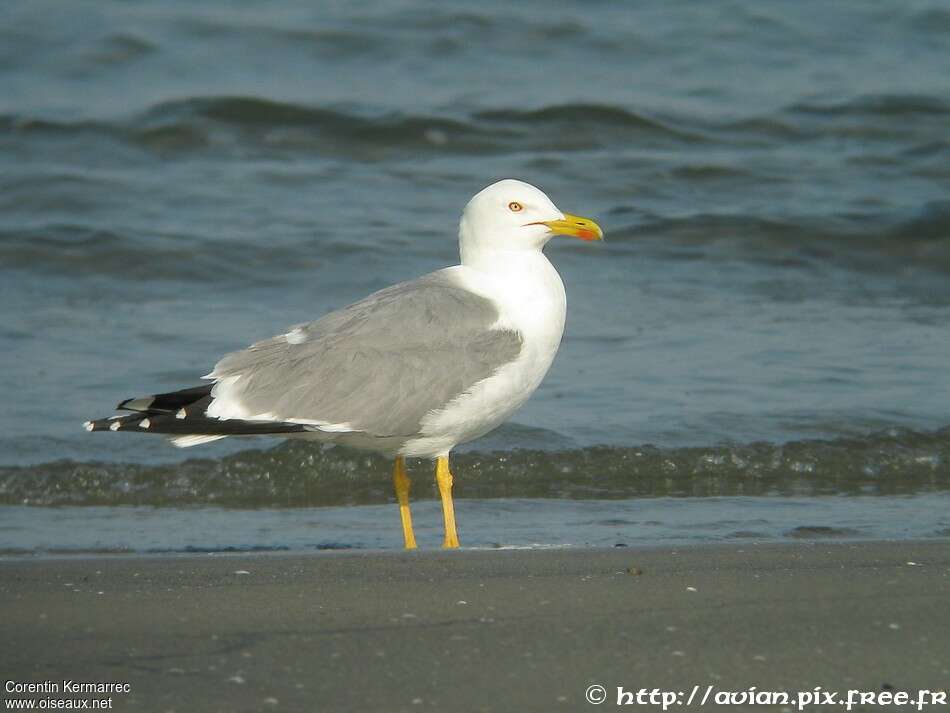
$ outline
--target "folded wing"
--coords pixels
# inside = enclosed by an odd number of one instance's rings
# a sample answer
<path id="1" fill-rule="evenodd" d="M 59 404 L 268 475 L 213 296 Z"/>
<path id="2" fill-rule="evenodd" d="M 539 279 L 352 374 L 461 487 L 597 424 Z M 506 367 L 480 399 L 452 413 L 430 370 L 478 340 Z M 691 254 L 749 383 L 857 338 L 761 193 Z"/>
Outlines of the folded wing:
<path id="1" fill-rule="evenodd" d="M 205 415 L 208 419 L 262 421 L 301 425 L 327 432 L 359 432 L 380 437 L 407 437 L 417 434 L 425 414 L 440 409 L 517 357 L 522 347 L 521 334 L 498 326 L 498 312 L 492 302 L 457 285 L 451 271 L 442 271 L 380 291 L 350 306 L 224 357 L 207 377 L 216 380 Z"/>

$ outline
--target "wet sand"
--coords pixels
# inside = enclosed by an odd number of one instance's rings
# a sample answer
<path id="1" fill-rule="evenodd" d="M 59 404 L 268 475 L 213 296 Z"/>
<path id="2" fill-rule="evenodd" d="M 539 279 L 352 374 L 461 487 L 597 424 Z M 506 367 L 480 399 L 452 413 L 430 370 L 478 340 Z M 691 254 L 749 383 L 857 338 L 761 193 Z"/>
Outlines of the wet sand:
<path id="1" fill-rule="evenodd" d="M 950 685 L 950 541 L 888 543 L 839 543 L 749 544 L 670 549 L 341 553 L 20 559 L 0 561 L 0 672 L 4 681 L 105 681 L 131 683 L 131 693 L 114 694 L 113 710 L 170 711 L 586 711 L 612 709 L 617 686 L 686 692 L 696 685 L 723 690 L 882 690 L 939 689 Z M 584 701 L 586 688 L 602 683 L 611 697 L 597 708 Z"/>

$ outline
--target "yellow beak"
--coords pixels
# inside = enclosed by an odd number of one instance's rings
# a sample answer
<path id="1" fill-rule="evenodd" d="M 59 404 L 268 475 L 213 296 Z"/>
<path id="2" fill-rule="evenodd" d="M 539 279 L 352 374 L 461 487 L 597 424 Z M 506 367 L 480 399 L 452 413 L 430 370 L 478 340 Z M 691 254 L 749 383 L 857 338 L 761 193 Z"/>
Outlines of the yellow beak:
<path id="1" fill-rule="evenodd" d="M 539 223 L 548 227 L 554 234 L 571 236 L 587 241 L 603 240 L 604 233 L 600 226 L 591 219 L 565 213 L 563 220 L 543 221 Z"/>

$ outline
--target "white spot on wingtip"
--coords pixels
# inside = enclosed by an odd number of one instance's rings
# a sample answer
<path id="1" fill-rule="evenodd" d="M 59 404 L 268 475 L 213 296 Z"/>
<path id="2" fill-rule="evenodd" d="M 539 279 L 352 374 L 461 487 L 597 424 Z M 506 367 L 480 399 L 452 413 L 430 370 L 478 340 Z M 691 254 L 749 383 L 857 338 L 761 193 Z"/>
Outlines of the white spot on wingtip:
<path id="1" fill-rule="evenodd" d="M 139 422 L 139 427 L 148 430 L 146 429 L 150 428 L 150 420 L 147 418 Z"/>
<path id="2" fill-rule="evenodd" d="M 185 408 L 180 408 L 176 413 L 176 418 L 179 419 L 185 419 L 187 415 Z"/>
<path id="3" fill-rule="evenodd" d="M 118 421 L 114 421 L 110 424 L 109 429 L 112 431 L 116 431 L 120 429 L 121 423 Z"/>
<path id="4" fill-rule="evenodd" d="M 92 421 L 85 421 L 83 425 L 85 429 L 85 430 L 90 431 L 90 432 L 94 430 L 94 425 Z"/>

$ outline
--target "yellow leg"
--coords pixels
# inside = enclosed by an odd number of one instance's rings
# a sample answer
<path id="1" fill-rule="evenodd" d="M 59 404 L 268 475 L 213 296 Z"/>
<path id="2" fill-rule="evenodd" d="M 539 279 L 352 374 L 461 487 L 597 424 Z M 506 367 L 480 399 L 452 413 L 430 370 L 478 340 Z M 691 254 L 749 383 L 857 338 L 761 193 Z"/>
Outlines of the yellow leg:
<path id="1" fill-rule="evenodd" d="M 409 505 L 410 480 L 407 475 L 404 457 L 398 456 L 395 460 L 393 474 L 393 482 L 400 510 L 404 539 L 404 545 L 406 549 L 413 549 L 417 547 L 414 535 Z"/>
<path id="2" fill-rule="evenodd" d="M 449 469 L 448 456 L 442 456 L 437 459 L 436 472 L 436 478 L 441 496 L 444 522 L 445 535 L 442 548 L 455 548 L 460 547 L 456 529 L 452 491 L 453 477 Z"/>

